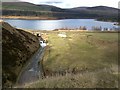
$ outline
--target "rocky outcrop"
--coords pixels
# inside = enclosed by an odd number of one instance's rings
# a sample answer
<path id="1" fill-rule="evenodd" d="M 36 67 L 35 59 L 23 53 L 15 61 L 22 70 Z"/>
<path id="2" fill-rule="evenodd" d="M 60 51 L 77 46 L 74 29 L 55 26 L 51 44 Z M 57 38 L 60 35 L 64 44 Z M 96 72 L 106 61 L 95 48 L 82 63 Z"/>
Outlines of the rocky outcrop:
<path id="1" fill-rule="evenodd" d="M 40 47 L 38 38 L 30 33 L 24 31 L 19 29 L 13 28 L 12 26 L 5 22 L 1 22 L 2 26 L 2 83 L 3 87 L 9 87 L 16 82 L 18 75 L 19 75 L 22 68 L 31 57 L 38 49 Z"/>

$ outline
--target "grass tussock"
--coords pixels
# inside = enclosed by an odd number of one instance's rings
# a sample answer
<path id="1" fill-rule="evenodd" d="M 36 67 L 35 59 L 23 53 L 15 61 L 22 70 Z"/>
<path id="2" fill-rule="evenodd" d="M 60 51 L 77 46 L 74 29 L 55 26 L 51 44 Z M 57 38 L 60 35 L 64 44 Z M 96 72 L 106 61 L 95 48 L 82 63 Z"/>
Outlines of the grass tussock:
<path id="1" fill-rule="evenodd" d="M 56 76 L 46 77 L 48 78 L 38 80 L 37 82 L 29 84 L 24 87 L 29 88 L 102 88 L 100 87 L 105 88 L 114 88 L 118 87 L 118 77 L 112 74 L 104 69 L 101 73 L 101 71 L 95 72 L 88 72 L 80 74 L 81 73 L 77 74 L 67 74 L 63 76 L 62 75 Z"/>

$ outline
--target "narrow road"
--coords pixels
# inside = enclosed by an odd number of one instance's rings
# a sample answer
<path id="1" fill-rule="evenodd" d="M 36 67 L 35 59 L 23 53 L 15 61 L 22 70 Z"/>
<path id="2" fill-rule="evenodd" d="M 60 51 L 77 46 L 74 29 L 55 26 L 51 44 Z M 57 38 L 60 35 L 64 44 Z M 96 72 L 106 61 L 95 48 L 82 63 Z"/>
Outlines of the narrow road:
<path id="1" fill-rule="evenodd" d="M 41 74 L 40 73 L 40 68 L 41 70 L 40 64 L 37 63 L 42 59 L 42 58 L 44 54 L 45 47 L 43 47 L 39 48 L 39 49 L 33 56 L 30 60 L 30 61 L 27 65 L 26 67 L 25 65 L 25 67 L 22 71 L 19 77 L 18 78 L 17 83 L 16 83 L 18 87 L 24 86 L 25 84 L 33 82 L 39 79 L 39 78 Z"/>

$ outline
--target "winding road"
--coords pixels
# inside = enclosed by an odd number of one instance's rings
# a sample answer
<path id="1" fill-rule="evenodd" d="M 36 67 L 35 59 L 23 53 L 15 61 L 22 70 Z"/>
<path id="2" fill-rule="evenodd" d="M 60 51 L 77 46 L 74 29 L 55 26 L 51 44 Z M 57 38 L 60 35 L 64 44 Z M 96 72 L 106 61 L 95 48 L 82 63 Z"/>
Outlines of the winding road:
<path id="1" fill-rule="evenodd" d="M 21 74 L 19 76 L 16 84 L 18 88 L 19 87 L 24 86 L 24 85 L 35 81 L 39 79 L 41 75 L 41 67 L 39 62 L 42 58 L 44 54 L 45 47 L 43 47 L 39 48 L 39 49 L 33 56 L 29 61 L 29 63 L 25 66 L 21 72 Z"/>

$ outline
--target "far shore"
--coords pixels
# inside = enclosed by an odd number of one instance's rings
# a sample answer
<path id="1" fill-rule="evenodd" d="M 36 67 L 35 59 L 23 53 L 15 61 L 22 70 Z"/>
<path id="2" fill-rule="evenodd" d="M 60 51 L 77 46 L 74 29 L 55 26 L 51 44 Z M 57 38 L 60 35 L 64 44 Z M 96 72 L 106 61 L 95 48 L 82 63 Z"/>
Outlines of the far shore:
<path id="1" fill-rule="evenodd" d="M 41 17 L 29 16 L 3 16 L 0 18 L 5 19 L 20 19 L 33 20 L 58 20 L 58 18 L 50 17 Z"/>
<path id="2" fill-rule="evenodd" d="M 64 30 L 59 30 L 61 29 L 57 30 L 33 30 L 18 28 L 20 29 L 33 34 L 34 33 L 44 32 L 42 33 L 51 32 L 74 32 L 87 33 L 120 33 L 120 31 L 115 30 L 107 31 L 102 31 L 88 30 L 66 30 L 68 29 Z"/>

